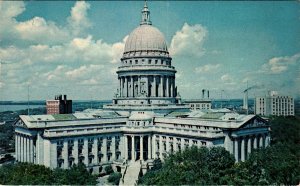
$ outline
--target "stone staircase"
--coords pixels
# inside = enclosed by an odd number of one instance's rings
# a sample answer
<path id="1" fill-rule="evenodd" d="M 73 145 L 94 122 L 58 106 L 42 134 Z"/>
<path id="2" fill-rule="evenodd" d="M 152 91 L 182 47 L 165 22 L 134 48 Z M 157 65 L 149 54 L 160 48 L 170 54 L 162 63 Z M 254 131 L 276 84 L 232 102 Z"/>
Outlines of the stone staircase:
<path id="1" fill-rule="evenodd" d="M 136 185 L 136 181 L 138 180 L 138 176 L 141 169 L 141 166 L 140 161 L 133 161 L 135 162 L 130 162 L 127 167 L 127 169 L 124 173 L 124 175 L 123 179 L 121 178 L 119 186 L 120 185 L 124 185 L 129 186 L 129 185 L 131 186 Z M 124 179 L 124 183 L 123 181 Z"/>

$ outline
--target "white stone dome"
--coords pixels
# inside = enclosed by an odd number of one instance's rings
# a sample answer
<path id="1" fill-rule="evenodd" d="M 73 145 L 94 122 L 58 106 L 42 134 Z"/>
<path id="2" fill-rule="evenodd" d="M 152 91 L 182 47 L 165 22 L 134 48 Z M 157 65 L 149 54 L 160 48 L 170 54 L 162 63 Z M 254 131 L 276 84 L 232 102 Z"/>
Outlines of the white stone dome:
<path id="1" fill-rule="evenodd" d="M 154 26 L 145 24 L 146 25 L 141 25 L 132 31 L 127 40 L 125 46 L 124 54 L 129 52 L 144 51 L 156 51 L 167 52 L 168 54 L 167 46 L 166 42 L 162 33 L 155 27 Z"/>

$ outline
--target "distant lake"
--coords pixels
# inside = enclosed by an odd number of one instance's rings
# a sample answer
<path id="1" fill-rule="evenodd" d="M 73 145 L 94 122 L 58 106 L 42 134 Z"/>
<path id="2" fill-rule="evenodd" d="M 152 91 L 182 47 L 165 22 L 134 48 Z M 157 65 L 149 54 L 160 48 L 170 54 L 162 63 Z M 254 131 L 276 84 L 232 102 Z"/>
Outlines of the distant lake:
<path id="1" fill-rule="evenodd" d="M 12 104 L 7 105 L 3 104 L 4 105 L 0 104 L 0 112 L 7 111 L 11 111 L 24 110 L 28 108 L 28 105 L 20 104 L 22 105 L 10 105 Z M 45 107 L 45 104 L 41 105 L 29 105 L 29 107 L 30 109 L 35 108 Z"/>
<path id="2" fill-rule="evenodd" d="M 83 109 L 91 108 L 95 109 L 102 108 L 104 104 L 109 104 L 112 102 L 103 100 L 99 101 L 90 101 L 86 100 L 88 101 L 73 101 L 72 108 L 73 106 L 73 112 L 78 111 L 85 110 Z M 26 102 L 22 101 L 18 102 L 9 101 L 3 102 L 5 101 L 0 102 L 0 112 L 9 111 L 27 110 L 28 107 Z M 41 108 L 45 108 L 46 106 L 45 101 L 36 101 L 32 102 L 29 102 L 29 107 L 30 109 Z"/>

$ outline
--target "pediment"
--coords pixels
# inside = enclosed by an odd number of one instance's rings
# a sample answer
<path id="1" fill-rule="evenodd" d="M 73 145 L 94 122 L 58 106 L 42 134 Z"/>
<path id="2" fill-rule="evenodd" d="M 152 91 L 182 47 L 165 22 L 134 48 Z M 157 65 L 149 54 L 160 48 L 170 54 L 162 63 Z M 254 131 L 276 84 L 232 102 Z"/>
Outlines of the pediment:
<path id="1" fill-rule="evenodd" d="M 15 122 L 15 126 L 20 127 L 27 128 L 26 124 L 20 119 Z"/>
<path id="2" fill-rule="evenodd" d="M 245 124 L 240 127 L 243 128 L 251 128 L 264 127 L 268 126 L 268 122 L 265 120 L 257 116 L 255 116 L 255 117 L 246 122 Z"/>

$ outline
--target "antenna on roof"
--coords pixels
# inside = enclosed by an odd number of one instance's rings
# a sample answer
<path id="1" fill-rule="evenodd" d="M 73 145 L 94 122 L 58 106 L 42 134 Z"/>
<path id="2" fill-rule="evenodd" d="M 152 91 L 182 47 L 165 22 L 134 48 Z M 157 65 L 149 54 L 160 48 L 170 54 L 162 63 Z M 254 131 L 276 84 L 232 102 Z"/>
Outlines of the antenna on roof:
<path id="1" fill-rule="evenodd" d="M 27 113 L 29 117 L 29 84 L 28 83 L 27 92 L 27 96 L 28 100 L 27 105 L 27 111 L 28 113 Z"/>

